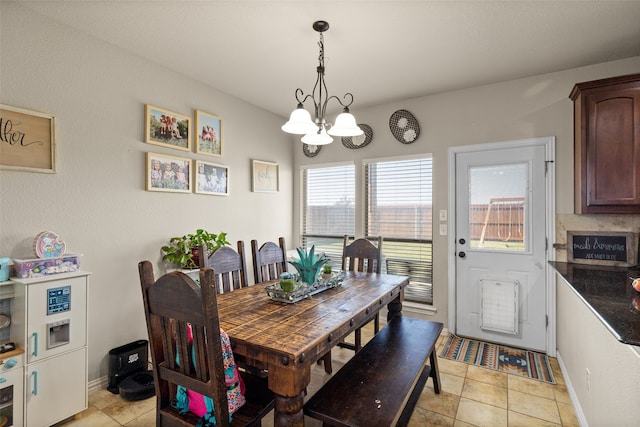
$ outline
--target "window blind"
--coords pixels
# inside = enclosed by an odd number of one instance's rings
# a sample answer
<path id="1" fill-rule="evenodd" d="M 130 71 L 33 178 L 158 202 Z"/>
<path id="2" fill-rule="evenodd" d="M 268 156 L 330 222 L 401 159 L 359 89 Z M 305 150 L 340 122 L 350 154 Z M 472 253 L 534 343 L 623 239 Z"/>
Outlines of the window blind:
<path id="1" fill-rule="evenodd" d="M 303 247 L 308 248 L 315 244 L 316 252 L 324 252 L 329 256 L 331 264 L 338 269 L 341 265 L 342 245 L 344 234 L 353 235 L 355 228 L 355 164 L 344 164 L 342 165 L 305 168 L 302 172 L 302 187 L 303 191 L 302 204 L 302 225 Z"/>
<path id="2" fill-rule="evenodd" d="M 405 300 L 433 304 L 432 281 L 432 157 L 427 157 L 397 160 L 364 160 L 365 206 L 365 234 L 369 236 L 383 236 L 383 249 L 384 263 L 383 268 L 387 273 L 406 275 L 410 277 L 410 284 L 405 291 Z"/>

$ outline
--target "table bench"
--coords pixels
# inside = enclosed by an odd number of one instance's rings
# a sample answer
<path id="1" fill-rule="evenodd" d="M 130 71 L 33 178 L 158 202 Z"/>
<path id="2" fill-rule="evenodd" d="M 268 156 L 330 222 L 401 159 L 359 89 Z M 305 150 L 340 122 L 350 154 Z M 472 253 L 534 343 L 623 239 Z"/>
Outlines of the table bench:
<path id="1" fill-rule="evenodd" d="M 420 395 L 429 377 L 433 378 L 435 392 L 440 393 L 440 383 L 435 345 L 443 327 L 442 323 L 401 316 L 396 316 L 358 352 L 323 386 L 314 394 L 304 406 L 304 414 L 320 420 L 327 426 L 359 426 L 376 427 L 403 426 L 407 425 Z"/>

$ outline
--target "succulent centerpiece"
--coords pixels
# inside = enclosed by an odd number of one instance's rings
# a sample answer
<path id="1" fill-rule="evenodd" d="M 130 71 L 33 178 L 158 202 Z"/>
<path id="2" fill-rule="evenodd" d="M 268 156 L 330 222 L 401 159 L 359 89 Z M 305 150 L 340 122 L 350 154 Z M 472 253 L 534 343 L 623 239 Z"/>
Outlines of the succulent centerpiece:
<path id="1" fill-rule="evenodd" d="M 317 281 L 320 272 L 325 264 L 328 263 L 329 259 L 324 253 L 318 256 L 315 252 L 315 248 L 313 245 L 308 252 L 298 246 L 297 251 L 300 259 L 296 261 L 288 261 L 298 272 L 301 280 L 306 283 L 311 285 Z"/>

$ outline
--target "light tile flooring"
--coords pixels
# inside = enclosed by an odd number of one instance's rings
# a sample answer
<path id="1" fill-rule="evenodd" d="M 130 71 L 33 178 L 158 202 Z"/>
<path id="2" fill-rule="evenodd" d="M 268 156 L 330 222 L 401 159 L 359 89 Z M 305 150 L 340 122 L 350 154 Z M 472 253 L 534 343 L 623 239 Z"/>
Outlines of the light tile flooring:
<path id="1" fill-rule="evenodd" d="M 553 385 L 512 375 L 438 358 L 442 388 L 440 395 L 434 393 L 432 380 L 430 379 L 421 396 L 410 422 L 410 426 L 453 426 L 457 427 L 476 426 L 501 427 L 514 426 L 522 427 L 531 426 L 579 426 L 557 359 L 550 359 L 557 384 Z M 136 427 L 149 427 L 155 425 L 155 397 L 135 402 L 127 402 L 105 389 L 90 393 L 88 409 L 75 417 L 60 423 L 55 427 L 113 427 L 121 426 Z M 312 367 L 312 379 L 308 391 L 310 397 L 329 377 L 320 365 Z M 334 371 L 338 369 L 353 355 L 352 351 L 339 348 L 332 351 Z M 372 327 L 367 326 L 363 331 L 363 342 L 374 334 Z M 265 427 L 273 427 L 273 417 L 269 415 L 262 421 Z M 438 355 L 447 337 L 443 333 L 438 342 Z M 305 418 L 306 425 L 317 426 L 322 425 L 316 420 Z"/>

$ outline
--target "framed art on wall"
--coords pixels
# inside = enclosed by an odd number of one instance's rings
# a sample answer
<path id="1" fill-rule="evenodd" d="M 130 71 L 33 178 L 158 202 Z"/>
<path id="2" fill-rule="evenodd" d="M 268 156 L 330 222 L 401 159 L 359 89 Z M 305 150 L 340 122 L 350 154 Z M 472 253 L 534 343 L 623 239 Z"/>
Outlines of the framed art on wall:
<path id="1" fill-rule="evenodd" d="M 190 193 L 192 190 L 190 171 L 191 159 L 147 152 L 146 181 L 146 191 L 153 191 L 176 192 Z"/>
<path id="2" fill-rule="evenodd" d="M 222 156 L 222 120 L 218 117 L 212 114 L 196 109 L 195 116 L 196 151 L 196 152 L 203 154 L 215 156 Z"/>
<path id="3" fill-rule="evenodd" d="M 199 160 L 195 160 L 194 176 L 195 186 L 195 193 L 214 195 L 229 195 L 229 168 L 226 166 L 207 162 Z"/>
<path id="4" fill-rule="evenodd" d="M 55 141 L 55 117 L 49 114 L 0 104 L 0 169 L 22 170 L 31 172 L 56 173 L 55 156 L 56 152 Z"/>
<path id="5" fill-rule="evenodd" d="M 147 104 L 145 107 L 145 142 L 151 144 L 187 151 L 191 151 L 190 134 L 190 118 L 181 114 Z"/>
<path id="6" fill-rule="evenodd" d="M 269 162 L 256 160 L 252 160 L 252 192 L 275 192 L 279 191 L 279 167 L 278 163 Z"/>

